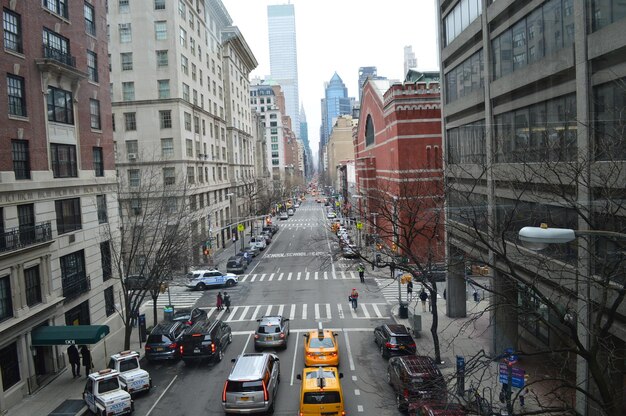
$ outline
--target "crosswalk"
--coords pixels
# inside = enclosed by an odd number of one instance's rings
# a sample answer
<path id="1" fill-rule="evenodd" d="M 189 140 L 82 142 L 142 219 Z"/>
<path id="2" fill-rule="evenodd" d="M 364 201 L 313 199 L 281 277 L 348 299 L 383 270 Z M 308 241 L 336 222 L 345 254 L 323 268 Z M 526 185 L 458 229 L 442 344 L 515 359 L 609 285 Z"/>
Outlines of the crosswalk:
<path id="1" fill-rule="evenodd" d="M 354 271 L 336 270 L 338 271 L 315 271 L 293 272 L 258 273 L 239 275 L 239 283 L 253 283 L 279 281 L 304 281 L 327 280 L 350 280 L 359 279 L 358 273 Z"/>
<path id="2" fill-rule="evenodd" d="M 170 297 L 171 299 L 171 304 L 175 306 L 175 308 L 186 308 L 193 307 L 196 303 L 205 293 L 201 291 L 192 291 L 183 286 L 170 286 L 169 290 L 170 293 L 168 298 L 168 293 L 160 294 L 156 301 L 157 307 L 163 307 L 170 304 Z M 154 302 L 150 299 L 141 306 L 144 307 L 152 307 Z"/>

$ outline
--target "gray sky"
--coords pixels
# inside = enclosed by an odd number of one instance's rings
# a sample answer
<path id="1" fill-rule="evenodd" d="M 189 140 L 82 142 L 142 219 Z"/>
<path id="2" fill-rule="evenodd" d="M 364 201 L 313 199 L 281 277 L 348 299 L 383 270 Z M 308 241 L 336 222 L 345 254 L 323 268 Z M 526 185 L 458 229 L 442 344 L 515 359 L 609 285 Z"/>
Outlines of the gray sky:
<path id="1" fill-rule="evenodd" d="M 298 58 L 299 94 L 305 111 L 308 124 L 309 139 L 313 153 L 317 152 L 321 119 L 320 101 L 324 94 L 324 82 L 328 82 L 336 70 L 348 89 L 348 95 L 357 98 L 358 69 L 362 66 L 376 66 L 379 75 L 392 79 L 403 79 L 404 46 L 411 45 L 416 56 L 419 70 L 429 70 L 438 69 L 436 12 L 434 0 L 290 0 L 295 5 Z M 267 25 L 267 6 L 271 4 L 286 4 L 287 0 L 222 0 L 235 25 L 239 28 L 259 63 L 252 75 L 263 77 L 270 73 Z"/>

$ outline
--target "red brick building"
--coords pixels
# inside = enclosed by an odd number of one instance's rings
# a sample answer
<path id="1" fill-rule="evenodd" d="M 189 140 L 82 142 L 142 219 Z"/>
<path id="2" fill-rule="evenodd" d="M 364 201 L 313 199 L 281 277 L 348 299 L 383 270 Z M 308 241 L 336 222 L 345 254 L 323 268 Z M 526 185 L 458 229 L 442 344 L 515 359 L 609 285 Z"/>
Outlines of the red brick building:
<path id="1" fill-rule="evenodd" d="M 443 231 L 443 193 L 441 121 L 441 102 L 438 72 L 423 74 L 411 71 L 406 82 L 392 85 L 387 89 L 389 81 L 368 80 L 363 87 L 360 116 L 355 144 L 357 194 L 362 196 L 352 203 L 368 226 L 367 233 L 378 234 L 380 239 L 391 248 L 394 238 L 393 218 L 397 218 L 395 231 L 400 252 L 409 250 L 413 253 L 430 253 L 435 261 L 442 261 L 444 256 Z M 415 238 L 410 232 L 429 229 L 434 223 L 439 225 L 432 238 L 422 237 Z"/>

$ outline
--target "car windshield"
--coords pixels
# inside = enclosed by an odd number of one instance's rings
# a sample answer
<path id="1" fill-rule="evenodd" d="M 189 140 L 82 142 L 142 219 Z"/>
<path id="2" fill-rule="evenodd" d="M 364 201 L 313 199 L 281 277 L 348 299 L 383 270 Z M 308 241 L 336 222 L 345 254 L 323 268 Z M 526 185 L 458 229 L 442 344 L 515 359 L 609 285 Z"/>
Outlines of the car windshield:
<path id="1" fill-rule="evenodd" d="M 169 338 L 165 335 L 161 335 L 160 334 L 156 335 L 149 335 L 146 342 L 148 344 L 155 344 L 168 343 L 170 342 Z"/>
<path id="2" fill-rule="evenodd" d="M 173 316 L 173 320 L 184 320 L 189 318 L 191 313 L 191 311 L 189 310 L 178 310 L 180 311 L 176 311 Z"/>
<path id="3" fill-rule="evenodd" d="M 303 404 L 312 404 L 316 405 L 321 404 L 340 403 L 341 401 L 339 392 L 327 391 L 325 392 L 310 392 L 304 393 L 303 400 Z"/>
<path id="4" fill-rule="evenodd" d="M 134 359 L 130 359 L 121 361 L 119 367 L 120 367 L 119 372 L 124 372 L 132 370 L 139 368 L 139 363 L 137 359 L 136 358 Z"/>
<path id="5" fill-rule="evenodd" d="M 107 379 L 99 381 L 98 386 L 98 392 L 101 394 L 105 393 L 119 389 L 119 383 L 117 378 L 109 378 L 111 379 Z"/>
<path id="6" fill-rule="evenodd" d="M 312 338 L 311 339 L 309 345 L 310 348 L 333 348 L 334 346 L 333 340 L 330 338 L 326 338 L 320 339 L 316 337 Z"/>

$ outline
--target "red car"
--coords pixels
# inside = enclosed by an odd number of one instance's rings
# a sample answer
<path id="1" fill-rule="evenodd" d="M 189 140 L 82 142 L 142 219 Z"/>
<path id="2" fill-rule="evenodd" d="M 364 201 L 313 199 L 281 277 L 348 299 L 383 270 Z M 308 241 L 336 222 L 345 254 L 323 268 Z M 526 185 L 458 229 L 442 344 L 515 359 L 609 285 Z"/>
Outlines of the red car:
<path id="1" fill-rule="evenodd" d="M 434 402 L 429 403 L 419 402 L 410 403 L 408 408 L 410 416 L 465 416 L 468 414 L 463 407 L 458 404 Z"/>

